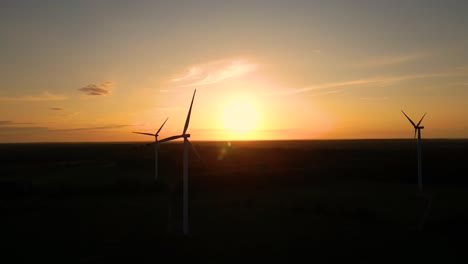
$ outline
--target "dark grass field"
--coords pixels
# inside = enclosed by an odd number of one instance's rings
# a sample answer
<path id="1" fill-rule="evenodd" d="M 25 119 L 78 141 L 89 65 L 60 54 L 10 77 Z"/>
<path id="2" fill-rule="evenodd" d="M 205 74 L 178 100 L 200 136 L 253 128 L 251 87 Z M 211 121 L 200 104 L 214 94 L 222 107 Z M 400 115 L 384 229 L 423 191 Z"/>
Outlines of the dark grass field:
<path id="1" fill-rule="evenodd" d="M 193 142 L 203 160 L 190 155 L 190 235 L 184 238 L 179 230 L 167 233 L 167 186 L 180 187 L 183 145 L 179 143 L 162 145 L 159 154 L 160 183 L 153 184 L 154 162 L 152 146 L 134 143 L 4 144 L 0 145 L 0 195 L 2 252 L 3 263 L 59 262 L 64 263 L 164 263 L 184 260 L 219 263 L 288 261 L 325 263 L 329 262 L 388 263 L 413 261 L 422 262 L 465 263 L 468 259 L 466 251 L 468 230 L 468 140 L 423 140 L 423 171 L 425 194 L 420 196 L 417 191 L 416 141 L 412 140 L 339 140 L 329 141 Z M 431 204 L 427 220 L 421 224 L 430 198 Z"/>

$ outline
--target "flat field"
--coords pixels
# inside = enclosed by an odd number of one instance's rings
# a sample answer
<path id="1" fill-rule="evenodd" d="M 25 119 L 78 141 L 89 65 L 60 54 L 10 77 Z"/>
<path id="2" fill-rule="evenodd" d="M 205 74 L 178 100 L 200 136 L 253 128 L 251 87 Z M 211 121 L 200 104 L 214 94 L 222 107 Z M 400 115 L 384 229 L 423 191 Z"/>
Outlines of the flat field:
<path id="1" fill-rule="evenodd" d="M 190 232 L 188 236 L 181 235 L 181 185 L 183 144 L 162 144 L 159 151 L 159 182 L 154 184 L 154 148 L 143 143 L 110 143 L 0 144 L 0 193 L 2 256 L 9 263 L 37 262 L 42 261 L 68 263 L 104 263 L 109 262 L 150 263 L 186 260 L 214 263 L 256 261 L 300 261 L 327 263 L 331 262 L 388 263 L 413 261 L 422 262 L 466 263 L 468 259 L 465 252 L 468 232 L 468 140 L 423 140 L 423 170 L 424 194 L 418 194 L 416 140 L 257 141 L 253 142 L 193 142 L 202 159 L 190 154 L 189 216 Z M 176 201 L 172 231 L 168 232 L 168 198 L 171 194 Z"/>

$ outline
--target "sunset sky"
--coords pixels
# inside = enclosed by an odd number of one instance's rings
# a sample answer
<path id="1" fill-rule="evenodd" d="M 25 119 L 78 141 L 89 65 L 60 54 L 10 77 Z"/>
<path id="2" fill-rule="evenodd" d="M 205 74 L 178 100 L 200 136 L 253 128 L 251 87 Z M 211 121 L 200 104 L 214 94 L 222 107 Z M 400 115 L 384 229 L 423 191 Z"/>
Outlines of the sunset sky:
<path id="1" fill-rule="evenodd" d="M 416 121 L 427 111 L 422 133 L 424 138 L 468 138 L 468 1 L 329 1 L 104 1 L 12 1 L 0 1 L 0 142 L 147 141 L 153 139 L 130 132 L 155 132 L 165 119 L 169 118 L 159 138 L 181 133 L 194 89 L 197 89 L 189 131 L 193 140 L 410 138 L 414 135 L 411 125 L 401 113 L 401 108 Z"/>

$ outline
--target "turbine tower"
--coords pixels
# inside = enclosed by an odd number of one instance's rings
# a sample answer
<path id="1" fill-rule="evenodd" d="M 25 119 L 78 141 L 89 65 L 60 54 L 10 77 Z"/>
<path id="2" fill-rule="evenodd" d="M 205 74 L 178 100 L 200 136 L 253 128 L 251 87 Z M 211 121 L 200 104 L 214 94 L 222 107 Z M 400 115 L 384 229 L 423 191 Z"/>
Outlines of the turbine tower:
<path id="1" fill-rule="evenodd" d="M 161 126 L 157 131 L 155 134 L 148 133 L 142 132 L 133 132 L 133 133 L 145 135 L 152 136 L 155 138 L 154 148 L 155 154 L 155 182 L 159 181 L 158 180 L 158 147 L 159 149 L 158 141 L 158 137 L 159 133 L 167 121 L 169 117 L 168 116 Z"/>
<path id="2" fill-rule="evenodd" d="M 403 110 L 401 110 L 402 112 L 414 127 L 415 131 L 414 137 L 416 137 L 416 133 L 418 135 L 417 144 L 418 165 L 418 187 L 420 192 L 424 191 L 423 190 L 422 181 L 422 171 L 421 152 L 421 129 L 424 129 L 424 126 L 420 126 L 420 125 L 426 114 L 427 113 L 425 113 L 417 124 L 414 123 Z"/>
<path id="3" fill-rule="evenodd" d="M 188 157 L 189 145 L 191 146 L 195 154 L 200 158 L 197 152 L 192 145 L 188 139 L 191 135 L 186 133 L 189 125 L 192 108 L 193 103 L 196 92 L 195 88 L 192 99 L 186 120 L 184 128 L 182 134 L 168 137 L 159 141 L 158 143 L 161 143 L 182 138 L 184 139 L 183 167 L 183 226 L 183 231 L 184 235 L 188 235 L 188 164 L 189 166 Z"/>

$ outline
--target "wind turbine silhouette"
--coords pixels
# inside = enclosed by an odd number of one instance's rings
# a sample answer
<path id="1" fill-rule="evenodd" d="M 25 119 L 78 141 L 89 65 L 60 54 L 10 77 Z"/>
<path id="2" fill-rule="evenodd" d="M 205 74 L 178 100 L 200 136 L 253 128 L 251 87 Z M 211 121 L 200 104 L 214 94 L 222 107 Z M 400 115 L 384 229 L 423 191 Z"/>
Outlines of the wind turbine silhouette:
<path id="1" fill-rule="evenodd" d="M 420 126 L 420 125 L 426 114 L 427 113 L 425 113 L 417 124 L 414 123 L 403 110 L 401 110 L 402 112 L 414 127 L 415 131 L 414 137 L 416 138 L 416 133 L 418 136 L 417 143 L 418 163 L 418 187 L 420 192 L 424 191 L 423 190 L 422 181 L 422 170 L 421 151 L 421 129 L 424 129 L 424 126 Z"/>
<path id="2" fill-rule="evenodd" d="M 155 180 L 157 183 L 158 179 L 158 147 L 159 149 L 158 139 L 159 133 L 167 121 L 169 117 L 168 116 L 161 126 L 157 131 L 155 134 L 148 133 L 142 132 L 133 132 L 133 133 L 145 135 L 152 136 L 155 138 L 154 146 L 155 156 Z"/>
<path id="3" fill-rule="evenodd" d="M 189 144 L 192 148 L 192 149 L 199 159 L 200 157 L 198 153 L 188 139 L 191 135 L 186 133 L 189 125 L 191 114 L 194 99 L 196 92 L 195 88 L 193 95 L 188 113 L 185 124 L 182 134 L 168 137 L 159 141 L 158 144 L 161 143 L 182 138 L 184 139 L 184 143 L 183 166 L 183 224 L 183 231 L 184 235 L 187 235 L 189 230 L 188 225 L 188 164 L 188 158 Z"/>

